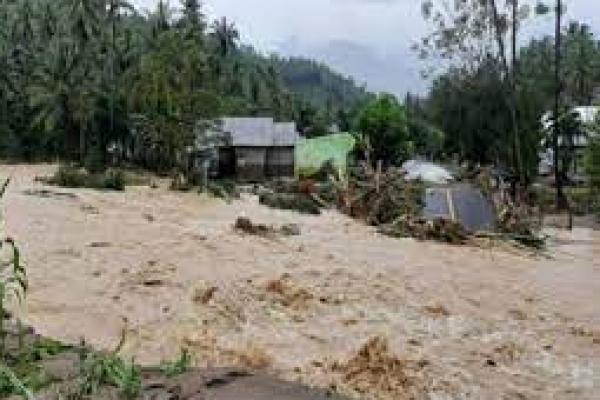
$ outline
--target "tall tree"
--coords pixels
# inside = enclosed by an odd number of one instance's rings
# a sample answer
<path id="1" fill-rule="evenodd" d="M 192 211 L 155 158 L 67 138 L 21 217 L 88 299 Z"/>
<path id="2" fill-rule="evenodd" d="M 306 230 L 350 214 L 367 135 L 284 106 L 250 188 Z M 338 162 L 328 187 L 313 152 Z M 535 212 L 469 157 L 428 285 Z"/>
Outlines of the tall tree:
<path id="1" fill-rule="evenodd" d="M 523 184 L 527 183 L 527 172 L 523 159 L 522 129 L 517 107 L 519 87 L 518 50 L 518 32 L 523 21 L 529 17 L 531 6 L 529 1 L 507 0 L 468 0 L 456 2 L 450 2 L 446 0 L 427 0 L 423 2 L 423 16 L 434 25 L 433 33 L 425 37 L 418 49 L 423 57 L 439 57 L 449 60 L 467 75 L 476 75 L 481 68 L 497 68 L 496 76 L 499 81 L 500 95 L 505 106 L 504 114 L 510 122 L 509 130 L 512 134 L 507 144 L 511 150 L 508 158 L 504 160 L 519 177 Z M 542 8 L 536 8 L 540 13 Z M 512 46 L 507 46 L 509 40 Z M 490 63 L 490 58 L 495 59 Z"/>
<path id="2" fill-rule="evenodd" d="M 133 10 L 133 6 L 125 0 L 107 0 L 107 6 L 106 21 L 110 28 L 109 41 L 110 39 L 110 55 L 108 58 L 109 62 L 110 98 L 110 136 L 115 137 L 115 108 L 117 93 L 117 82 L 116 75 L 118 66 L 117 65 L 117 35 L 118 37 L 117 27 L 121 14 L 122 10 Z M 100 145 L 102 154 L 103 162 L 105 159 L 106 141 L 104 135 L 101 135 Z"/>
<path id="3" fill-rule="evenodd" d="M 600 77 L 599 68 L 600 70 L 599 44 L 594 39 L 592 31 L 588 25 L 572 22 L 568 27 L 564 40 L 564 44 L 565 72 L 563 75 L 567 81 L 565 87 L 565 95 L 567 95 L 569 101 L 579 106 L 592 106 L 594 87 Z"/>
<path id="4" fill-rule="evenodd" d="M 190 35 L 194 36 L 197 40 L 201 39 L 203 32 L 204 34 L 205 25 L 204 16 L 201 10 L 201 4 L 200 0 L 181 0 L 183 12 L 183 17 L 181 23 L 188 31 Z"/>
<path id="5" fill-rule="evenodd" d="M 229 22 L 226 17 L 222 17 L 221 19 L 214 22 L 211 35 L 214 39 L 219 53 L 222 58 L 226 58 L 236 50 L 238 41 L 240 37 L 239 32 L 233 23 Z"/>
<path id="6" fill-rule="evenodd" d="M 556 192 L 556 205 L 559 210 L 566 206 L 566 200 L 563 191 L 563 179 L 560 164 L 560 148 L 559 143 L 560 131 L 559 116 L 561 109 L 561 95 L 562 91 L 561 74 L 561 67 L 562 55 L 561 51 L 562 35 L 561 28 L 562 30 L 562 0 L 556 0 L 555 17 L 555 56 L 554 65 L 555 73 L 554 114 L 554 122 L 553 147 L 554 168 Z"/>

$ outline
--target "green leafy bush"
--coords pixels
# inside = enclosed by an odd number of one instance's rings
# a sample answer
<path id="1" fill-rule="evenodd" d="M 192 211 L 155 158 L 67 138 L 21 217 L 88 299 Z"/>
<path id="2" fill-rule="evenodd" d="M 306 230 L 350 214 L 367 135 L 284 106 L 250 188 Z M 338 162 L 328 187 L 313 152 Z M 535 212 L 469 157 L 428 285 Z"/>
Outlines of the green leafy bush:
<path id="1" fill-rule="evenodd" d="M 121 170 L 115 169 L 109 169 L 100 173 L 90 173 L 84 169 L 66 165 L 61 165 L 53 176 L 45 180 L 47 183 L 62 187 L 71 188 L 86 188 L 110 190 L 122 191 L 125 187 L 125 175 Z"/>
<path id="2" fill-rule="evenodd" d="M 320 206 L 311 198 L 308 195 L 300 193 L 279 193 L 265 192 L 259 195 L 259 203 L 272 208 L 295 211 L 306 214 L 318 215 L 321 214 Z"/>
<path id="3" fill-rule="evenodd" d="M 115 169 L 110 169 L 105 171 L 103 175 L 103 180 L 101 184 L 101 188 L 119 191 L 123 191 L 125 187 L 125 179 L 124 174 L 121 170 Z"/>
<path id="4" fill-rule="evenodd" d="M 586 150 L 585 159 L 585 170 L 587 175 L 589 179 L 590 187 L 596 191 L 600 191 L 600 137 L 596 137 L 591 139 L 589 145 Z"/>
<path id="5" fill-rule="evenodd" d="M 240 192 L 235 182 L 231 180 L 220 180 L 218 181 L 213 181 L 209 182 L 206 188 L 207 190 L 212 196 L 223 199 L 227 201 L 231 201 L 233 199 L 240 199 Z"/>

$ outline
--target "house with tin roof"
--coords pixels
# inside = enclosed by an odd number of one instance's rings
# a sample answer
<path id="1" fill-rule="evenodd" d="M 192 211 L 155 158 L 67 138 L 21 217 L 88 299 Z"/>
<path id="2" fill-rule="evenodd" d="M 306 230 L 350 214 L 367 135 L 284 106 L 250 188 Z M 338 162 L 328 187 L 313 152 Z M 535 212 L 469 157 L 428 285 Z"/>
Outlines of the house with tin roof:
<path id="1" fill-rule="evenodd" d="M 263 117 L 226 117 L 218 120 L 216 124 L 219 132 L 225 139 L 224 143 L 218 146 L 217 154 L 218 176 L 234 178 L 242 181 L 255 182 L 270 178 L 293 176 L 294 172 L 294 152 L 296 144 L 300 138 L 295 122 L 275 122 L 273 118 Z"/>

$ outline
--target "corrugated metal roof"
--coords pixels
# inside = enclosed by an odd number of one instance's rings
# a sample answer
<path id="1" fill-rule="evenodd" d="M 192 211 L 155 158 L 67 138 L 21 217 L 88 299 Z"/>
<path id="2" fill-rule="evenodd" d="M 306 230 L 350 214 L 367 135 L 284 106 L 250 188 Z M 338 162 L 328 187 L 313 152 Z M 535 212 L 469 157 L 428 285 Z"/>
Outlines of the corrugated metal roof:
<path id="1" fill-rule="evenodd" d="M 296 124 L 293 122 L 287 122 L 283 123 L 274 123 L 273 146 L 289 146 L 293 145 L 300 140 L 300 136 L 296 128 Z"/>
<path id="2" fill-rule="evenodd" d="M 586 124 L 590 124 L 595 122 L 598 115 L 600 111 L 600 107 L 592 106 L 583 106 L 581 107 L 574 107 L 574 111 L 579 114 L 580 119 L 582 123 Z"/>
<path id="3" fill-rule="evenodd" d="M 434 187 L 426 189 L 425 202 L 425 206 L 423 210 L 423 216 L 428 219 L 443 218 L 458 222 L 466 229 L 472 232 L 493 230 L 496 224 L 496 218 L 492 203 L 484 197 L 480 190 L 470 185 L 459 184 L 443 187 Z"/>
<path id="4" fill-rule="evenodd" d="M 300 139 L 296 129 L 295 123 L 275 123 L 273 118 L 251 118 L 247 117 L 233 118 L 221 118 L 221 129 L 231 137 L 231 145 L 237 147 L 245 146 L 252 147 L 292 146 Z"/>

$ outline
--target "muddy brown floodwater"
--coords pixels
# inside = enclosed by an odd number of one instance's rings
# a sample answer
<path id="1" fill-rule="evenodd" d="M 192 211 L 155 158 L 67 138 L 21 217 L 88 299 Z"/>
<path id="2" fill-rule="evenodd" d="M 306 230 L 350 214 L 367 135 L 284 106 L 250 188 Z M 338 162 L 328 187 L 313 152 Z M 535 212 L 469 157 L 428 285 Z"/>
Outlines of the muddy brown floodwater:
<path id="1" fill-rule="evenodd" d="M 372 229 L 331 210 L 320 216 L 307 216 L 264 208 L 250 195 L 230 204 L 195 193 L 174 193 L 163 188 L 133 187 L 122 193 L 50 188 L 34 181 L 34 177 L 51 173 L 55 166 L 0 166 L 0 175 L 14 177 L 4 202 L 8 232 L 18 240 L 27 263 L 31 284 L 25 312 L 26 319 L 42 334 L 72 342 L 84 339 L 99 348 L 114 348 L 124 328 L 127 332 L 123 354 L 145 364 L 176 357 L 182 347 L 190 349 L 198 365 L 216 366 L 241 364 L 264 369 L 277 376 L 317 386 L 330 387 L 359 398 L 390 399 L 600 399 L 600 232 L 587 228 L 549 232 L 553 237 L 548 255 L 535 257 L 506 247 L 459 247 L 382 237 Z M 259 237 L 235 232 L 232 226 L 239 215 L 266 225 L 299 224 L 301 236 Z"/>

